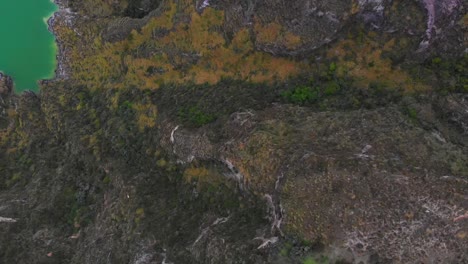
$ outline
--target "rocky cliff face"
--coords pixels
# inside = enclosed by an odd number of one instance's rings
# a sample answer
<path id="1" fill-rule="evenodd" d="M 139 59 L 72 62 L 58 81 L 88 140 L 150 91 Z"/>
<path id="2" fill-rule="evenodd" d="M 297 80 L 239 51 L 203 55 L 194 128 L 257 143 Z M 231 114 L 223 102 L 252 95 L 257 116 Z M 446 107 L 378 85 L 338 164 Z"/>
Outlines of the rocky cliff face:
<path id="1" fill-rule="evenodd" d="M 468 261 L 468 136 L 467 59 L 463 34 L 467 30 L 465 2 L 451 1 L 220 1 L 76 1 L 60 1 L 61 9 L 50 23 L 58 39 L 61 57 L 56 79 L 43 82 L 40 94 L 12 94 L 11 79 L 0 74 L 0 263 L 424 263 L 464 263 Z"/>

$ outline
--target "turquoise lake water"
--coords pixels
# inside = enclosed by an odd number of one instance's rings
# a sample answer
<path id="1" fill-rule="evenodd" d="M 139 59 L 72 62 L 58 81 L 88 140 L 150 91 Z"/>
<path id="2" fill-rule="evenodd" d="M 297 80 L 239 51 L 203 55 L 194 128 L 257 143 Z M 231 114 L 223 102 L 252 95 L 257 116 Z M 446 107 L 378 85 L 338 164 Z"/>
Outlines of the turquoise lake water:
<path id="1" fill-rule="evenodd" d="M 17 93 L 26 90 L 32 90 L 37 92 L 39 88 L 37 82 L 39 79 L 48 79 L 53 77 L 56 64 L 56 54 L 57 48 L 55 43 L 55 39 L 52 33 L 48 31 L 46 21 L 58 7 L 49 0 L 0 0 L 0 70 L 14 79 L 14 88 Z"/>

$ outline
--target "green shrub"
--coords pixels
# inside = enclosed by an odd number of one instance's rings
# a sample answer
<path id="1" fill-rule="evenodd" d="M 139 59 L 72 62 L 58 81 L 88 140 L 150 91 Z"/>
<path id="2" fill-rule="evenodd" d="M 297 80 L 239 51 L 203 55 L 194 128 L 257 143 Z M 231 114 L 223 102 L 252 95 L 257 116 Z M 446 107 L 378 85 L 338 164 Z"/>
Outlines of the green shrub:
<path id="1" fill-rule="evenodd" d="M 203 111 L 197 106 L 191 106 L 193 107 L 185 108 L 179 111 L 179 116 L 182 120 L 187 122 L 191 124 L 191 125 L 200 126 L 210 123 L 216 120 L 216 116 L 212 114 L 207 113 Z"/>
<path id="2" fill-rule="evenodd" d="M 340 85 L 336 82 L 329 82 L 325 88 L 324 93 L 325 95 L 329 96 L 336 95 L 340 89 Z"/>
<path id="3" fill-rule="evenodd" d="M 133 103 L 127 100 L 128 101 L 124 101 L 121 106 L 122 108 L 131 109 L 133 108 Z"/>
<path id="4" fill-rule="evenodd" d="M 336 72 L 337 66 L 335 62 L 332 62 L 329 66 L 329 67 L 328 71 L 330 75 L 332 75 Z"/>
<path id="5" fill-rule="evenodd" d="M 416 109 L 412 108 L 408 108 L 407 111 L 408 116 L 412 119 L 417 119 L 417 113 Z"/>
<path id="6" fill-rule="evenodd" d="M 109 184 L 111 181 L 111 179 L 108 175 L 106 176 L 105 177 L 102 181 L 104 184 Z"/>
<path id="7" fill-rule="evenodd" d="M 283 248 L 281 249 L 279 254 L 284 257 L 288 256 L 290 252 L 293 247 L 293 245 L 292 244 L 287 242 L 288 243 L 285 243 Z"/>
<path id="8" fill-rule="evenodd" d="M 442 63 L 442 59 L 440 57 L 436 57 L 434 58 L 433 58 L 431 62 L 432 62 L 433 65 L 440 65 Z"/>
<path id="9" fill-rule="evenodd" d="M 15 184 L 20 181 L 21 181 L 22 177 L 21 173 L 15 173 L 10 179 L 6 181 L 6 186 L 9 187 L 13 186 Z"/>
<path id="10" fill-rule="evenodd" d="M 459 92 L 464 93 L 468 92 L 468 79 L 467 75 L 468 69 L 468 55 L 466 54 L 463 56 L 458 58 L 452 59 L 437 57 L 430 59 L 426 64 L 427 69 L 435 75 L 437 79 L 436 87 L 440 87 L 436 90 L 440 93 L 444 95 L 453 92 Z"/>
<path id="11" fill-rule="evenodd" d="M 302 263 L 305 264 L 317 264 L 317 262 L 311 257 L 306 257 L 303 261 Z"/>
<path id="12" fill-rule="evenodd" d="M 307 86 L 300 86 L 291 91 L 284 92 L 281 94 L 283 98 L 285 98 L 288 102 L 297 104 L 301 104 L 311 103 L 317 101 L 319 97 L 319 94 L 317 90 Z"/>

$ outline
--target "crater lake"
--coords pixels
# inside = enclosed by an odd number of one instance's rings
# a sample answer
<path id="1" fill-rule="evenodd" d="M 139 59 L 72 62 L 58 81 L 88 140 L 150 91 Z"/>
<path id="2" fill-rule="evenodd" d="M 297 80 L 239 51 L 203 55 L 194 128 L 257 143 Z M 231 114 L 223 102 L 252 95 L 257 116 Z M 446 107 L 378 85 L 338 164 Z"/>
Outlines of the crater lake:
<path id="1" fill-rule="evenodd" d="M 57 10 L 57 6 L 49 0 L 2 0 L 0 6 L 0 71 L 12 77 L 14 81 L 14 88 L 16 92 L 21 92 L 25 90 L 31 90 L 37 92 L 39 88 L 37 81 L 41 79 L 48 79 L 53 77 L 56 65 L 56 55 L 57 49 L 54 35 L 48 30 L 47 19 Z"/>

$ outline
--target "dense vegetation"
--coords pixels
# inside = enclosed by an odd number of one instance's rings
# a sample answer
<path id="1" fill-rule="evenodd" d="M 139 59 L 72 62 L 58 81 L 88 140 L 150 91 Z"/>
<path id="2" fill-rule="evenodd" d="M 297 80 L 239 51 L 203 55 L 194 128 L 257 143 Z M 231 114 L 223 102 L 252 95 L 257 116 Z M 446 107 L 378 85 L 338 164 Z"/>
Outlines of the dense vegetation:
<path id="1" fill-rule="evenodd" d="M 17 219 L 14 225 L 0 223 L 0 263 L 132 263 L 346 263 L 363 259 L 369 263 L 432 261 L 459 263 L 467 258 L 466 222 L 453 220 L 464 214 L 467 170 L 467 57 L 436 48 L 416 53 L 426 29 L 425 16 L 416 2 L 394 1 L 384 6 L 387 18 L 381 23 L 365 21 L 370 8 L 362 8 L 357 1 L 339 5 L 332 1 L 323 1 L 321 8 L 331 12 L 320 14 L 304 12 L 303 1 L 291 1 L 287 9 L 281 4 L 262 1 L 208 1 L 208 7 L 197 1 L 132 1 L 79 0 L 70 2 L 71 11 L 57 17 L 53 25 L 61 49 L 60 74 L 55 80 L 44 82 L 40 93 L 11 94 L 0 88 L 0 215 Z M 459 43 L 449 33 L 438 40 L 449 46 Z"/>

